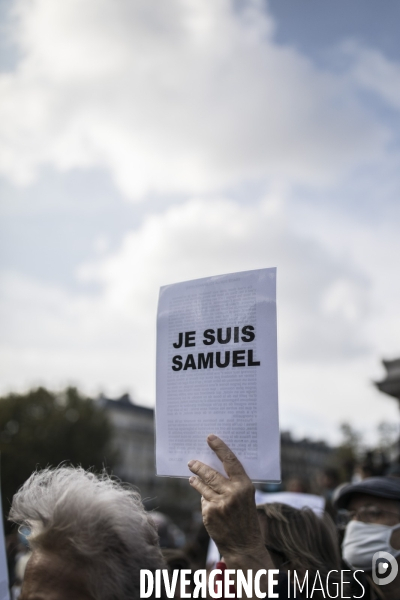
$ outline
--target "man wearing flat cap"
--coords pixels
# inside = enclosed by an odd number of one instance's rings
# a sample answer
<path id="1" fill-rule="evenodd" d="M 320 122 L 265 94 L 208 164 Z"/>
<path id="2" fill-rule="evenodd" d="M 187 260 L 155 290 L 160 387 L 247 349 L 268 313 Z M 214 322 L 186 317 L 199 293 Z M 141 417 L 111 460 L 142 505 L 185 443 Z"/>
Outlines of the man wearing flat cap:
<path id="1" fill-rule="evenodd" d="M 361 569 L 365 571 L 367 578 L 371 585 L 371 598 L 379 598 L 383 600 L 400 600 L 400 576 L 399 572 L 400 552 L 400 478 L 389 476 L 385 477 L 371 477 L 354 484 L 347 484 L 339 489 L 334 500 L 336 508 L 347 518 L 347 524 L 342 547 L 344 560 L 354 569 Z"/>

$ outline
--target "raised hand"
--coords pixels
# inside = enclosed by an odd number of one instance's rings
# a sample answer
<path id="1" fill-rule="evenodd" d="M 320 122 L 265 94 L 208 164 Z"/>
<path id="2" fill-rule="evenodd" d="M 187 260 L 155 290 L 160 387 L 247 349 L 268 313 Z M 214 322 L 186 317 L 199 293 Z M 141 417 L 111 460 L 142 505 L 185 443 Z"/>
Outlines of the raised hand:
<path id="1" fill-rule="evenodd" d="M 255 489 L 238 458 L 222 440 L 214 435 L 209 435 L 207 439 L 208 445 L 216 454 L 221 461 L 227 474 L 228 478 L 198 460 L 192 460 L 188 463 L 189 469 L 197 476 L 189 478 L 190 483 L 202 496 L 202 509 L 203 519 L 206 529 L 217 545 L 227 564 L 232 568 L 255 568 L 255 565 L 249 565 L 246 561 L 256 559 L 258 568 L 269 568 L 273 566 L 270 558 L 265 548 L 258 520 L 255 502 Z"/>

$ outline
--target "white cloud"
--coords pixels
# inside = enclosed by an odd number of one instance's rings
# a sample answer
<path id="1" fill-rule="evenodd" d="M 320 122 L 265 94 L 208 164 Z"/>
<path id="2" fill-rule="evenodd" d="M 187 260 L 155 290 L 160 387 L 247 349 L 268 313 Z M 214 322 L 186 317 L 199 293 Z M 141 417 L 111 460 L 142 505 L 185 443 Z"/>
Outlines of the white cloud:
<path id="1" fill-rule="evenodd" d="M 360 322 L 368 312 L 368 282 L 344 262 L 335 261 L 317 244 L 292 234 L 288 229 L 284 214 L 276 201 L 267 201 L 260 206 L 244 207 L 225 200 L 206 201 L 194 200 L 183 205 L 172 207 L 163 215 L 156 214 L 148 217 L 141 229 L 126 235 L 120 251 L 103 261 L 82 267 L 79 272 L 80 278 L 103 284 L 108 304 L 121 314 L 134 315 L 141 321 L 145 314 L 154 315 L 155 309 L 154 301 L 156 288 L 162 284 L 215 274 L 275 265 L 280 269 L 279 286 L 283 315 L 282 335 L 285 341 L 284 352 L 299 359 L 305 356 L 317 359 L 356 354 L 366 348 L 358 333 Z"/>
<path id="2" fill-rule="evenodd" d="M 331 436 L 340 420 L 356 417 L 360 427 L 369 427 L 378 417 L 381 406 L 380 400 L 365 413 L 359 414 L 364 397 L 371 403 L 375 393 L 369 389 L 371 358 L 366 324 L 371 317 L 369 298 L 371 294 L 370 282 L 361 270 L 334 256 L 317 241 L 312 241 L 293 232 L 286 219 L 284 203 L 271 198 L 258 206 L 246 207 L 221 199 L 213 202 L 198 199 L 147 217 L 140 228 L 128 234 L 117 251 L 81 266 L 78 273 L 81 280 L 99 283 L 102 292 L 92 295 L 75 295 L 9 274 L 5 280 L 1 312 L 4 318 L 1 354 L 4 369 L 3 389 L 40 380 L 49 385 L 61 386 L 72 379 L 91 392 L 102 388 L 113 394 L 131 388 L 140 402 L 154 402 L 155 321 L 159 285 L 210 275 L 269 266 L 278 266 L 280 375 L 283 424 L 303 433 Z"/>
<path id="3" fill-rule="evenodd" d="M 14 0 L 18 19 L 15 34 L 22 56 L 16 71 L 0 75 L 0 118 L 2 125 L 0 144 L 0 170 L 16 183 L 27 184 L 36 176 L 41 166 L 49 164 L 61 170 L 99 166 L 109 169 L 120 189 L 129 197 L 139 199 L 152 190 L 161 193 L 214 191 L 244 180 L 274 178 L 317 184 L 333 180 L 360 163 L 367 163 L 382 155 L 389 134 L 362 106 L 348 77 L 322 71 L 293 49 L 275 44 L 273 40 L 273 24 L 261 0 L 250 0 L 238 11 L 230 0 L 168 0 L 161 5 L 154 0 L 70 0 L 61 4 L 49 0 Z"/>
<path id="4" fill-rule="evenodd" d="M 351 67 L 350 72 L 352 78 L 359 86 L 375 93 L 391 107 L 400 110 L 400 65 L 398 61 L 391 60 L 382 53 L 379 49 L 373 48 L 369 48 L 354 42 L 347 42 L 342 47 L 343 51 L 351 60 Z"/>
<path id="5" fill-rule="evenodd" d="M 375 423 L 396 415 L 396 405 L 375 392 L 369 379 L 379 378 L 378 357 L 398 355 L 400 293 L 397 260 L 400 250 L 394 225 L 380 231 L 377 223 L 367 227 L 348 217 L 334 220 L 319 201 L 324 218 L 319 221 L 314 205 L 308 223 L 300 219 L 295 228 L 287 216 L 285 203 L 274 196 L 259 205 L 242 206 L 223 199 L 225 187 L 238 194 L 246 183 L 266 180 L 276 188 L 317 190 L 327 184 L 322 200 L 340 196 L 349 199 L 349 214 L 357 201 L 379 197 L 389 206 L 397 191 L 398 155 L 386 153 L 386 141 L 393 141 L 379 116 L 365 108 L 363 90 L 375 91 L 392 107 L 398 108 L 399 66 L 374 50 L 355 45 L 346 49 L 351 59 L 341 74 L 315 65 L 293 48 L 274 43 L 274 24 L 261 1 L 249 0 L 240 11 L 231 0 L 135 0 L 70 0 L 58 4 L 50 0 L 14 0 L 18 19 L 14 32 L 21 55 L 16 71 L 0 74 L 0 172 L 16 184 L 27 185 L 47 166 L 61 170 L 94 168 L 109 171 L 123 193 L 136 201 L 154 190 L 167 199 L 180 192 L 199 198 L 145 217 L 142 226 L 126 235 L 117 251 L 112 252 L 109 232 L 105 226 L 94 241 L 95 261 L 81 264 L 76 274 L 82 282 L 96 283 L 100 292 L 77 293 L 14 273 L 4 273 L 0 301 L 2 390 L 26 386 L 39 381 L 56 388 L 73 380 L 90 393 L 102 388 L 114 395 L 131 388 L 138 401 L 151 404 L 154 399 L 155 321 L 158 288 L 162 284 L 214 274 L 278 265 L 280 372 L 283 424 L 303 433 L 330 437 L 338 421 L 352 419 L 360 428 L 371 429 Z"/>
<path id="6" fill-rule="evenodd" d="M 400 280 L 398 276 L 398 258 L 400 254 L 400 240 L 398 234 L 398 224 L 397 210 L 392 211 L 391 218 L 378 214 L 375 218 L 361 219 L 358 211 L 347 215 L 333 209 L 328 210 L 324 207 L 319 208 L 314 205 L 312 209 L 312 221 L 305 215 L 297 220 L 295 230 L 323 245 L 331 257 L 340 261 L 345 260 L 357 270 L 362 272 L 370 283 L 366 290 L 367 294 L 358 295 L 362 290 L 358 287 L 353 290 L 352 294 L 356 294 L 360 306 L 366 305 L 367 310 L 361 318 L 361 323 L 375 355 L 376 365 L 379 358 L 397 358 L 400 354 Z M 337 282 L 338 287 L 329 300 L 324 302 L 329 311 L 339 310 L 351 314 L 354 310 L 352 296 Z M 379 197 L 380 189 L 379 184 L 374 192 Z M 375 372 L 375 377 L 381 376 Z"/>

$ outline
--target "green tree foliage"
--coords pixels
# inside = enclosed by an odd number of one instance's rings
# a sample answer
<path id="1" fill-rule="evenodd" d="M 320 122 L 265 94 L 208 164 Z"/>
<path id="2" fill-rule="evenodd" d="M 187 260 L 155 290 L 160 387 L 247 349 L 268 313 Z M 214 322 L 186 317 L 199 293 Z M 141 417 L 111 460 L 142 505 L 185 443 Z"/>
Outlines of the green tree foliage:
<path id="1" fill-rule="evenodd" d="M 362 435 L 348 423 L 341 423 L 340 428 L 342 438 L 342 442 L 336 449 L 333 459 L 333 465 L 339 470 L 341 481 L 349 481 L 353 474 L 354 469 L 362 454 Z"/>
<path id="2" fill-rule="evenodd" d="M 396 446 L 398 447 L 399 439 L 399 427 L 397 423 L 381 422 L 377 427 L 378 435 L 379 437 L 378 448 L 383 451 L 389 452 L 395 450 Z"/>
<path id="3" fill-rule="evenodd" d="M 39 388 L 23 395 L 11 394 L 0 399 L 0 438 L 2 498 L 4 515 L 8 514 L 12 496 L 34 470 L 57 465 L 64 461 L 70 464 L 101 470 L 103 466 L 111 467 L 115 461 L 116 457 L 111 447 L 112 427 L 105 412 L 90 399 L 84 397 L 74 388 L 69 388 L 60 394 L 53 393 L 43 388 Z"/>
<path id="4" fill-rule="evenodd" d="M 363 478 L 373 476 L 379 476 L 385 474 L 391 463 L 398 454 L 398 425 L 386 422 L 381 422 L 377 427 L 378 439 L 374 446 L 368 446 L 363 441 L 362 434 L 347 423 L 341 424 L 340 429 L 342 437 L 341 444 L 337 447 L 333 457 L 333 465 L 339 470 L 342 481 L 349 481 L 355 473 Z"/>

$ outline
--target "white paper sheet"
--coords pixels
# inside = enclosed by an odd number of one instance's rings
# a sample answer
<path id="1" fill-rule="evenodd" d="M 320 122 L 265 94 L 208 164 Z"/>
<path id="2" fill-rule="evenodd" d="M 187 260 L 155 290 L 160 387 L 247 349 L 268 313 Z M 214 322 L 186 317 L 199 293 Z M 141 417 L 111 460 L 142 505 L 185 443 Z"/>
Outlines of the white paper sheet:
<path id="1" fill-rule="evenodd" d="M 300 510 L 307 507 L 314 511 L 319 516 L 323 515 L 325 508 L 325 498 L 317 495 L 311 494 L 291 492 L 281 492 L 267 493 L 256 490 L 255 500 L 257 505 L 269 503 L 279 503 L 286 504 Z"/>
<path id="2" fill-rule="evenodd" d="M 186 477 L 191 475 L 187 465 L 190 459 L 197 458 L 223 473 L 222 465 L 206 443 L 207 434 L 214 433 L 225 441 L 237 455 L 253 481 L 280 481 L 280 442 L 278 417 L 276 311 L 276 268 L 271 268 L 206 278 L 165 286 L 160 289 L 157 325 L 156 474 L 156 475 Z"/>

